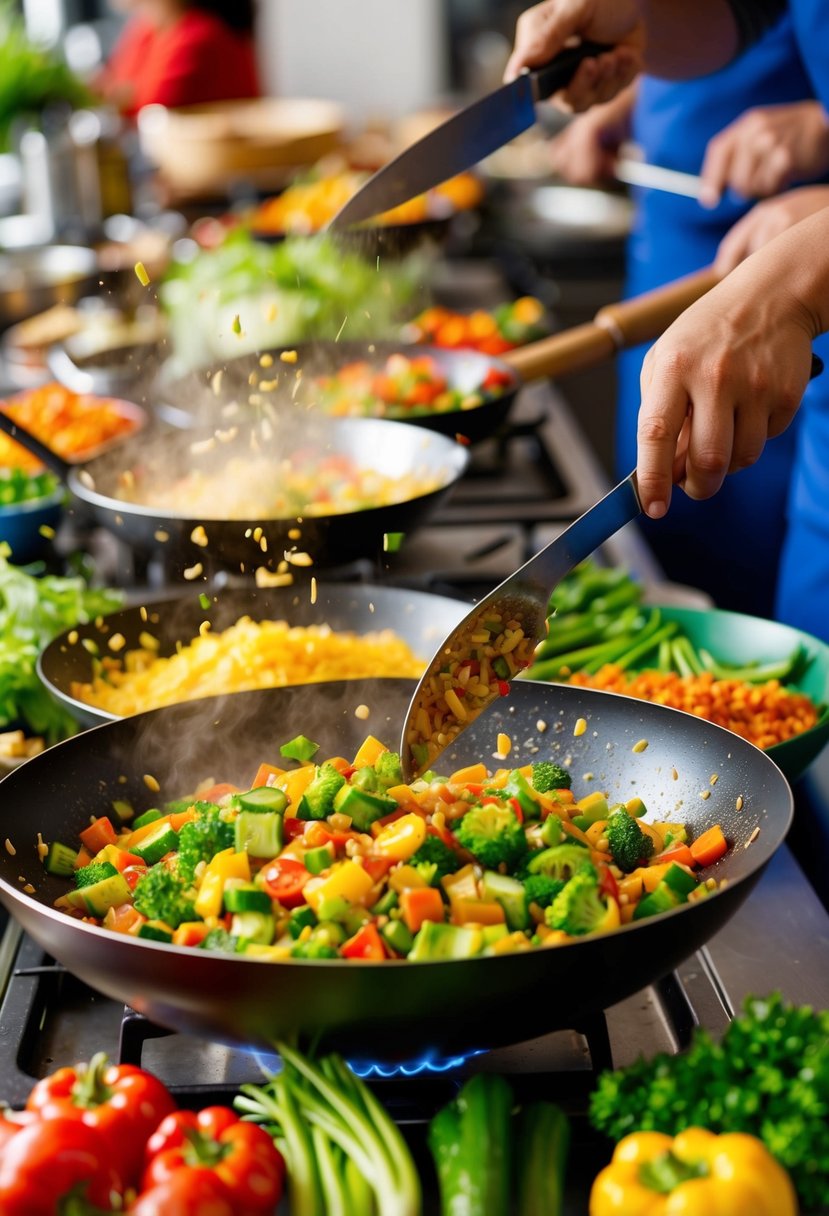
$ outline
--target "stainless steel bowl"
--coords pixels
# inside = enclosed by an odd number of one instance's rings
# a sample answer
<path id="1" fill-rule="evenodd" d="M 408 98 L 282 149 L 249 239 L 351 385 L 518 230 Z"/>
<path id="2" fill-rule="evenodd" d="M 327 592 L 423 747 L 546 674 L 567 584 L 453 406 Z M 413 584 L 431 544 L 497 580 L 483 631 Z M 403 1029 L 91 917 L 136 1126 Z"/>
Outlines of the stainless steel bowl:
<path id="1" fill-rule="evenodd" d="M 9 326 L 59 303 L 72 304 L 96 286 L 98 269 L 96 253 L 82 246 L 55 245 L 0 252 L 0 329 Z"/>

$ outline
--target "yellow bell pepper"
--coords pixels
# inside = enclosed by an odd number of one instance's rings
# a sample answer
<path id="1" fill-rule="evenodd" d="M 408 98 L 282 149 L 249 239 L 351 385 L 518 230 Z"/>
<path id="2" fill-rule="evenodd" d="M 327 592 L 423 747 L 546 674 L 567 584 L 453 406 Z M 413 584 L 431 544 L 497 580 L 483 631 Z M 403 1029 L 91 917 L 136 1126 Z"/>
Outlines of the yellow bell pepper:
<path id="1" fill-rule="evenodd" d="M 235 853 L 232 847 L 215 854 L 204 872 L 195 903 L 195 909 L 198 915 L 205 919 L 218 916 L 221 910 L 225 883 L 230 878 L 237 878 L 249 882 L 251 877 L 249 859 L 247 853 Z"/>
<path id="2" fill-rule="evenodd" d="M 388 750 L 384 744 L 372 735 L 368 735 L 358 750 L 354 758 L 353 767 L 357 769 L 368 766 L 374 766 L 378 760 L 379 756 Z"/>
<path id="3" fill-rule="evenodd" d="M 797 1197 L 788 1175 L 758 1139 L 741 1133 L 717 1135 L 700 1128 L 689 1128 L 673 1138 L 657 1132 L 639 1132 L 625 1137 L 616 1147 L 612 1161 L 595 1179 L 590 1196 L 589 1216 L 797 1216 Z"/>
<path id="4" fill-rule="evenodd" d="M 422 815 L 413 812 L 402 816 L 383 829 L 375 839 L 374 846 L 375 851 L 399 861 L 407 860 L 420 848 L 426 837 L 426 822 Z"/>
<path id="5" fill-rule="evenodd" d="M 286 772 L 273 783 L 286 794 L 292 807 L 296 808 L 307 787 L 315 776 L 316 768 L 312 763 Z"/>
<path id="6" fill-rule="evenodd" d="M 462 867 L 453 874 L 447 875 L 441 879 L 441 883 L 451 904 L 464 900 L 476 900 L 480 897 L 476 876 L 475 868 L 471 863 Z"/>
<path id="7" fill-rule="evenodd" d="M 373 880 L 366 870 L 355 861 L 347 860 L 332 867 L 327 877 L 321 879 L 312 879 L 303 887 L 303 897 L 316 913 L 322 900 L 342 898 L 353 904 L 362 904 L 374 889 Z"/>
<path id="8" fill-rule="evenodd" d="M 449 784 L 483 783 L 487 778 L 487 771 L 486 766 L 482 763 L 477 763 L 459 769 L 452 773 L 449 779 Z"/>

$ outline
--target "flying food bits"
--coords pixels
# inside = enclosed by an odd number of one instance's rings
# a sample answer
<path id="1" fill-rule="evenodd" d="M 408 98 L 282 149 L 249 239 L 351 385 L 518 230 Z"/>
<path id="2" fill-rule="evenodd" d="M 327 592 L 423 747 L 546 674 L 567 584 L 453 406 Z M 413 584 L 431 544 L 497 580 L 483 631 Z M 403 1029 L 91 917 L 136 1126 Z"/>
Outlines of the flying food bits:
<path id="1" fill-rule="evenodd" d="M 5 843 L 5 848 L 8 854 L 15 857 L 17 851 L 9 838 L 6 838 Z"/>
<path id="2" fill-rule="evenodd" d="M 309 553 L 301 551 L 295 552 L 289 552 L 285 551 L 284 556 L 285 560 L 291 565 L 299 567 L 309 567 L 313 565 L 313 559 Z"/>
<path id="3" fill-rule="evenodd" d="M 301 530 L 298 528 L 291 528 L 288 532 L 289 539 L 294 540 L 299 540 L 301 537 Z"/>
<path id="4" fill-rule="evenodd" d="M 205 611 L 209 610 L 211 606 L 211 601 L 209 596 L 207 593 L 203 592 L 198 596 L 200 607 Z"/>
<path id="5" fill-rule="evenodd" d="M 126 639 L 122 633 L 119 632 L 112 635 L 108 640 L 107 644 L 110 650 L 116 653 L 120 652 L 126 646 Z"/>
<path id="6" fill-rule="evenodd" d="M 260 356 L 259 361 L 260 366 L 264 369 L 270 368 L 273 366 L 274 360 L 272 355 L 268 353 L 265 353 Z"/>
<path id="7" fill-rule="evenodd" d="M 39 534 L 46 539 L 54 539 L 56 533 L 54 528 L 46 524 L 41 524 L 38 530 Z"/>
<path id="8" fill-rule="evenodd" d="M 206 636 L 209 632 L 211 628 L 211 622 L 206 620 L 200 623 L 199 628 L 199 634 L 202 638 Z"/>
<path id="9" fill-rule="evenodd" d="M 498 760 L 505 760 L 511 752 L 512 746 L 512 741 L 510 737 L 503 732 L 499 732 L 496 741 L 496 750 L 493 754 L 494 758 Z"/>
<path id="10" fill-rule="evenodd" d="M 197 562 L 193 566 L 186 568 L 183 572 L 183 577 L 190 582 L 194 580 L 203 574 L 203 566 L 201 562 Z"/>
<path id="11" fill-rule="evenodd" d="M 298 354 L 296 350 L 286 350 L 281 352 L 279 357 L 281 362 L 291 364 L 295 364 L 298 360 Z"/>
<path id="12" fill-rule="evenodd" d="M 265 567 L 258 567 L 255 571 L 255 584 L 259 589 L 283 587 L 292 585 L 294 580 L 293 574 L 289 572 L 281 572 L 273 573 Z"/>
<path id="13" fill-rule="evenodd" d="M 573 732 L 574 737 L 579 737 L 586 733 L 587 727 L 587 722 L 582 716 L 576 720 Z"/>
<path id="14" fill-rule="evenodd" d="M 70 645 L 74 645 L 77 644 L 79 636 L 78 631 L 73 629 L 69 633 L 67 636 L 67 640 Z"/>
<path id="15" fill-rule="evenodd" d="M 643 753 L 648 747 L 650 742 L 646 739 L 642 739 L 633 745 L 632 750 L 636 754 Z"/>
<path id="16" fill-rule="evenodd" d="M 236 314 L 233 319 L 231 326 L 232 332 L 238 336 L 242 336 L 242 328 L 239 314 Z"/>
<path id="17" fill-rule="evenodd" d="M 160 784 L 156 778 L 151 774 L 144 774 L 143 779 L 144 783 L 149 790 L 154 793 L 160 792 Z"/>
<path id="18" fill-rule="evenodd" d="M 313 606 L 317 601 L 317 590 L 318 590 L 316 577 L 312 576 L 310 584 L 310 601 Z"/>
<path id="19" fill-rule="evenodd" d="M 335 342 L 338 342 L 340 339 L 347 323 L 348 318 L 347 314 L 344 318 L 335 338 Z"/>
<path id="20" fill-rule="evenodd" d="M 145 624 L 148 620 L 148 611 L 146 607 L 142 605 L 139 609 L 140 618 Z"/>
<path id="21" fill-rule="evenodd" d="M 545 733 L 548 728 L 548 725 L 546 721 L 542 719 L 538 719 L 536 723 L 536 731 L 540 734 Z"/>
<path id="22" fill-rule="evenodd" d="M 137 278 L 143 287 L 147 287 L 150 282 L 150 277 L 142 261 L 137 261 L 134 266 L 134 270 Z"/>
<path id="23" fill-rule="evenodd" d="M 41 831 L 39 831 L 37 835 L 37 839 L 36 850 L 39 858 L 42 862 L 49 853 L 49 847 L 43 839 Z"/>
<path id="24" fill-rule="evenodd" d="M 742 794 L 736 798 L 735 808 L 738 813 L 743 809 L 744 801 Z"/>
<path id="25" fill-rule="evenodd" d="M 368 706 L 364 704 L 360 704 L 354 709 L 354 716 L 361 720 L 367 720 L 370 714 L 370 710 Z"/>
<path id="26" fill-rule="evenodd" d="M 224 369 L 218 369 L 213 375 L 210 382 L 212 390 L 215 396 L 219 397 L 221 393 L 221 389 L 224 373 Z"/>
<path id="27" fill-rule="evenodd" d="M 206 547 L 208 544 L 208 538 L 204 527 L 202 524 L 198 524 L 192 531 L 190 535 L 190 539 L 192 543 L 200 547 Z"/>

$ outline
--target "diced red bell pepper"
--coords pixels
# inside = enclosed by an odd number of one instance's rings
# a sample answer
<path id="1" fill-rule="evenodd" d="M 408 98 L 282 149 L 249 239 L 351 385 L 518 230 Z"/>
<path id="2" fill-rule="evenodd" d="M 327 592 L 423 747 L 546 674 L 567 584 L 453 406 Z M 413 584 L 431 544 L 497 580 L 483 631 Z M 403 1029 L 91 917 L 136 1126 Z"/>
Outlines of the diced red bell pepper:
<path id="1" fill-rule="evenodd" d="M 391 868 L 397 863 L 395 858 L 384 856 L 374 856 L 368 855 L 363 858 L 363 868 L 369 875 L 375 884 L 381 881 L 388 873 Z"/>
<path id="2" fill-rule="evenodd" d="M 372 921 L 361 927 L 356 934 L 341 946 L 341 956 L 349 960 L 382 961 L 387 957 L 382 940 L 376 926 Z"/>
<path id="3" fill-rule="evenodd" d="M 511 808 L 516 817 L 522 825 L 524 821 L 524 814 L 520 803 L 517 798 L 511 797 L 509 800 Z"/>

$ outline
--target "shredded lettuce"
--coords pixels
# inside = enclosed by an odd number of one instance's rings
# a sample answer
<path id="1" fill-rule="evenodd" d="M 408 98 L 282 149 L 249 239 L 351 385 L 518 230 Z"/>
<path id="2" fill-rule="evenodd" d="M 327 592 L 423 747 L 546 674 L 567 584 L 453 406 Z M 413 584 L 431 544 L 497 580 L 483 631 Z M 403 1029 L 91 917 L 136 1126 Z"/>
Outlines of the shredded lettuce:
<path id="1" fill-rule="evenodd" d="M 8 545 L 0 544 L 0 729 L 21 725 L 28 733 L 45 736 L 50 744 L 78 729 L 69 714 L 55 703 L 40 681 L 36 671 L 38 654 L 55 636 L 79 623 L 84 623 L 121 606 L 123 598 L 119 591 L 90 588 L 82 577 L 36 576 L 8 562 Z"/>

